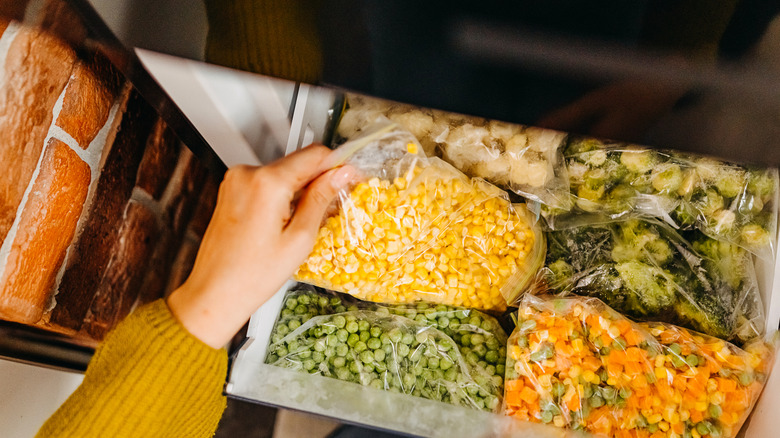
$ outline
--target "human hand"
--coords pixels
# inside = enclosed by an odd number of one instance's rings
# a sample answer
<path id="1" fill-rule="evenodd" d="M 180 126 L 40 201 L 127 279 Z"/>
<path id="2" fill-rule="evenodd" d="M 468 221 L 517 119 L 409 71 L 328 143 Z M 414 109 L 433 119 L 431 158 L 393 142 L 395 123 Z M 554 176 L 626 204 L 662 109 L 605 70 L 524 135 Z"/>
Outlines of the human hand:
<path id="1" fill-rule="evenodd" d="M 319 226 L 327 208 L 339 190 L 353 179 L 356 170 L 348 166 L 328 170 L 330 150 L 322 146 L 310 146 L 263 167 L 238 166 L 228 170 L 220 187 L 216 208 L 200 247 L 192 272 L 184 284 L 170 295 L 167 301 L 172 313 L 188 331 L 211 347 L 221 348 L 232 338 L 256 310 L 279 289 L 311 252 Z"/>
<path id="2" fill-rule="evenodd" d="M 641 80 L 626 80 L 593 90 L 570 104 L 546 114 L 535 123 L 539 126 L 558 130 L 592 135 L 596 137 L 627 141 L 640 141 L 648 129 L 673 107 L 676 102 L 685 94 L 687 87 L 651 83 Z"/>

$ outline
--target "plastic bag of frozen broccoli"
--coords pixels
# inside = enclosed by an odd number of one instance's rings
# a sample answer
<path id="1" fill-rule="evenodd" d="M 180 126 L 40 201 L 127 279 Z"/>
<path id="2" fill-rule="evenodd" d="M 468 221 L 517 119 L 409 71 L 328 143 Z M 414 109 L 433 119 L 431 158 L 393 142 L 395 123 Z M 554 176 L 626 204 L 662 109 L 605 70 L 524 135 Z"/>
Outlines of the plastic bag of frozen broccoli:
<path id="1" fill-rule="evenodd" d="M 521 420 L 545 423 L 606 436 L 691 436 L 734 437 L 749 414 L 763 387 L 773 359 L 773 351 L 758 338 L 741 349 L 725 341 L 662 323 L 633 323 L 595 298 L 557 298 L 526 295 L 518 308 L 517 329 L 509 338 L 504 401 L 504 413 Z"/>
<path id="2" fill-rule="evenodd" d="M 503 389 L 504 366 L 506 358 L 506 336 L 494 318 L 472 310 L 442 306 L 430 306 L 423 303 L 413 306 L 389 306 L 352 300 L 330 293 L 317 292 L 310 289 L 298 289 L 287 293 L 280 317 L 273 330 L 267 362 L 274 365 L 345 380 L 380 389 L 403 393 L 488 411 L 497 411 Z"/>
<path id="3" fill-rule="evenodd" d="M 778 169 L 753 168 L 684 153 L 659 151 L 634 145 L 608 144 L 589 138 L 570 138 L 564 154 L 569 175 L 572 201 L 570 209 L 543 206 L 542 210 L 550 229 L 561 229 L 586 223 L 594 223 L 631 217 L 653 217 L 661 219 L 676 228 L 684 230 L 697 229 L 713 238 L 738 245 L 763 258 L 773 258 L 777 227 L 778 189 Z"/>
<path id="4" fill-rule="evenodd" d="M 713 239 L 695 230 L 684 232 L 685 239 L 668 225 L 654 220 L 631 219 L 603 224 L 589 225 L 548 232 L 548 248 L 546 264 L 542 274 L 551 292 L 564 295 L 570 293 L 598 297 L 609 305 L 631 317 L 642 320 L 659 320 L 677 324 L 720 338 L 740 343 L 762 334 L 764 329 L 763 309 L 755 275 L 753 258 L 747 251 L 735 245 Z"/>
<path id="5" fill-rule="evenodd" d="M 322 224 L 312 253 L 295 274 L 297 280 L 349 294 L 368 301 L 391 303 L 406 303 L 423 301 L 482 309 L 503 310 L 523 292 L 541 266 L 544 255 L 544 239 L 537 221 L 521 204 L 511 204 L 506 193 L 482 180 L 469 178 L 442 160 L 423 156 L 415 137 L 390 122 L 379 122 L 363 136 L 344 144 L 336 150 L 332 165 L 348 163 L 363 173 L 363 180 L 340 192 L 336 209 Z"/>
<path id="6" fill-rule="evenodd" d="M 347 97 L 347 106 L 337 128 L 338 138 L 352 138 L 379 117 L 386 117 L 412 133 L 420 142 L 427 156 L 437 155 L 470 177 L 479 177 L 503 189 L 509 190 L 527 198 L 556 208 L 566 208 L 570 206 L 568 178 L 563 160 L 562 147 L 567 134 L 546 129 L 524 126 L 418 107 L 350 93 Z"/>

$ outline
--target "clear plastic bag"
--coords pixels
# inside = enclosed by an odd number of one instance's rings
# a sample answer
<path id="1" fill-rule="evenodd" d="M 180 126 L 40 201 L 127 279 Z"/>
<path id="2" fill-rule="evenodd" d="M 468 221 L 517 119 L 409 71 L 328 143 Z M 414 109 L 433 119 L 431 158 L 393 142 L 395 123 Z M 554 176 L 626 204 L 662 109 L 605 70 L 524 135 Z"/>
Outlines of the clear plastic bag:
<path id="1" fill-rule="evenodd" d="M 633 318 L 643 320 L 660 320 L 684 326 L 716 337 L 741 343 L 762 334 L 764 330 L 764 315 L 752 257 L 747 251 L 737 246 L 710 238 L 697 231 L 686 232 L 684 238 L 668 225 L 657 221 L 631 219 L 604 224 L 588 225 L 549 232 L 546 266 L 541 273 L 550 291 L 557 294 L 572 293 L 600 298 L 609 305 Z"/>
<path id="2" fill-rule="evenodd" d="M 662 323 L 633 323 L 595 298 L 555 298 L 526 295 L 519 308 L 517 329 L 509 338 L 504 404 L 506 414 L 522 420 L 546 423 L 612 437 L 683 437 L 700 436 L 735 437 L 762 390 L 774 353 L 760 339 L 747 344 L 744 350 L 721 340 Z"/>
<path id="3" fill-rule="evenodd" d="M 568 178 L 563 160 L 562 147 L 567 134 L 556 131 L 519 125 L 427 109 L 354 94 L 347 94 L 347 107 L 337 128 L 337 134 L 342 138 L 352 138 L 379 117 L 386 117 L 409 131 L 419 140 L 428 156 L 438 155 L 468 176 L 482 178 L 495 185 L 544 204 L 558 208 L 568 208 L 570 203 Z"/>
<path id="4" fill-rule="evenodd" d="M 697 229 L 714 238 L 738 245 L 764 258 L 773 258 L 777 227 L 779 182 L 777 169 L 751 168 L 703 157 L 675 152 L 664 152 L 632 145 L 605 144 L 590 138 L 570 139 L 565 152 L 571 191 L 571 209 L 545 205 L 542 210 L 549 226 L 555 230 L 583 224 L 630 217 L 657 217 L 679 229 Z"/>
<path id="5" fill-rule="evenodd" d="M 412 306 L 389 306 L 346 299 L 333 294 L 316 292 L 311 289 L 299 289 L 287 293 L 282 311 L 273 331 L 267 362 L 274 365 L 323 375 L 382 389 L 494 412 L 500 408 L 506 352 L 506 336 L 494 318 L 472 310 L 423 304 Z"/>
<path id="6" fill-rule="evenodd" d="M 340 193 L 337 211 L 325 220 L 318 233 L 313 252 L 295 274 L 297 280 L 349 294 L 364 300 L 389 303 L 405 303 L 421 301 L 483 309 L 504 310 L 507 300 L 512 303 L 535 276 L 544 259 L 544 238 L 537 222 L 522 204 L 511 204 L 506 193 L 480 179 L 470 179 L 442 160 L 418 155 L 419 145 L 411 134 L 392 125 L 378 123 L 365 136 L 342 145 L 333 164 L 348 163 L 363 173 L 367 179 Z"/>

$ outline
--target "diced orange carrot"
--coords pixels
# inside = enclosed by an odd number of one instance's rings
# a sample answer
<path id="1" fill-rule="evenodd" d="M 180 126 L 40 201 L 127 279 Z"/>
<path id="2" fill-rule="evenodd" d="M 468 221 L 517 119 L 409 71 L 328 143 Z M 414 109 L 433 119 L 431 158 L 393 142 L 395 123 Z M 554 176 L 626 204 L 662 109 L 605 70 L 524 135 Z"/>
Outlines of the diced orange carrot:
<path id="1" fill-rule="evenodd" d="M 539 396 L 537 392 L 529 387 L 525 386 L 521 391 L 520 396 L 521 399 L 529 404 L 532 404 L 536 402 Z"/>
<path id="2" fill-rule="evenodd" d="M 718 383 L 718 389 L 722 392 L 727 393 L 735 391 L 737 386 L 736 382 L 733 380 L 719 377 L 715 379 Z"/>

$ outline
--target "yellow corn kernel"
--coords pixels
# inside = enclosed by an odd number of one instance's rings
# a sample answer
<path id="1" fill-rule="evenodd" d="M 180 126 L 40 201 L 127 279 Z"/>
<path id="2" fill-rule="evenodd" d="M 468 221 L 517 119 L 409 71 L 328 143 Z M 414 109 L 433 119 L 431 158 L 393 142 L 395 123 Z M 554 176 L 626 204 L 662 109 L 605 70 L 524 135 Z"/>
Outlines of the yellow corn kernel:
<path id="1" fill-rule="evenodd" d="M 563 428 L 566 424 L 565 420 L 561 415 L 557 415 L 553 417 L 553 422 L 556 427 Z"/>
<path id="2" fill-rule="evenodd" d="M 670 426 L 668 422 L 664 421 L 660 421 L 658 424 L 658 426 L 660 430 L 665 432 L 668 431 Z"/>
<path id="3" fill-rule="evenodd" d="M 573 365 L 573 366 L 569 368 L 568 373 L 569 377 L 574 378 L 578 377 L 582 371 L 580 366 L 578 365 Z"/>
<path id="4" fill-rule="evenodd" d="M 709 405 L 705 402 L 696 402 L 694 405 L 694 409 L 702 412 L 706 410 L 708 406 Z"/>
<path id="5" fill-rule="evenodd" d="M 694 438 L 701 438 L 701 436 L 698 432 L 695 427 L 691 429 L 691 436 Z"/>
<path id="6" fill-rule="evenodd" d="M 648 423 L 653 424 L 660 423 L 658 422 L 662 421 L 662 415 L 660 414 L 654 414 L 647 416 L 647 419 Z"/>
<path id="7" fill-rule="evenodd" d="M 585 370 L 581 375 L 583 379 L 584 380 L 589 383 L 594 383 L 595 379 L 598 378 L 593 371 L 589 370 Z"/>

